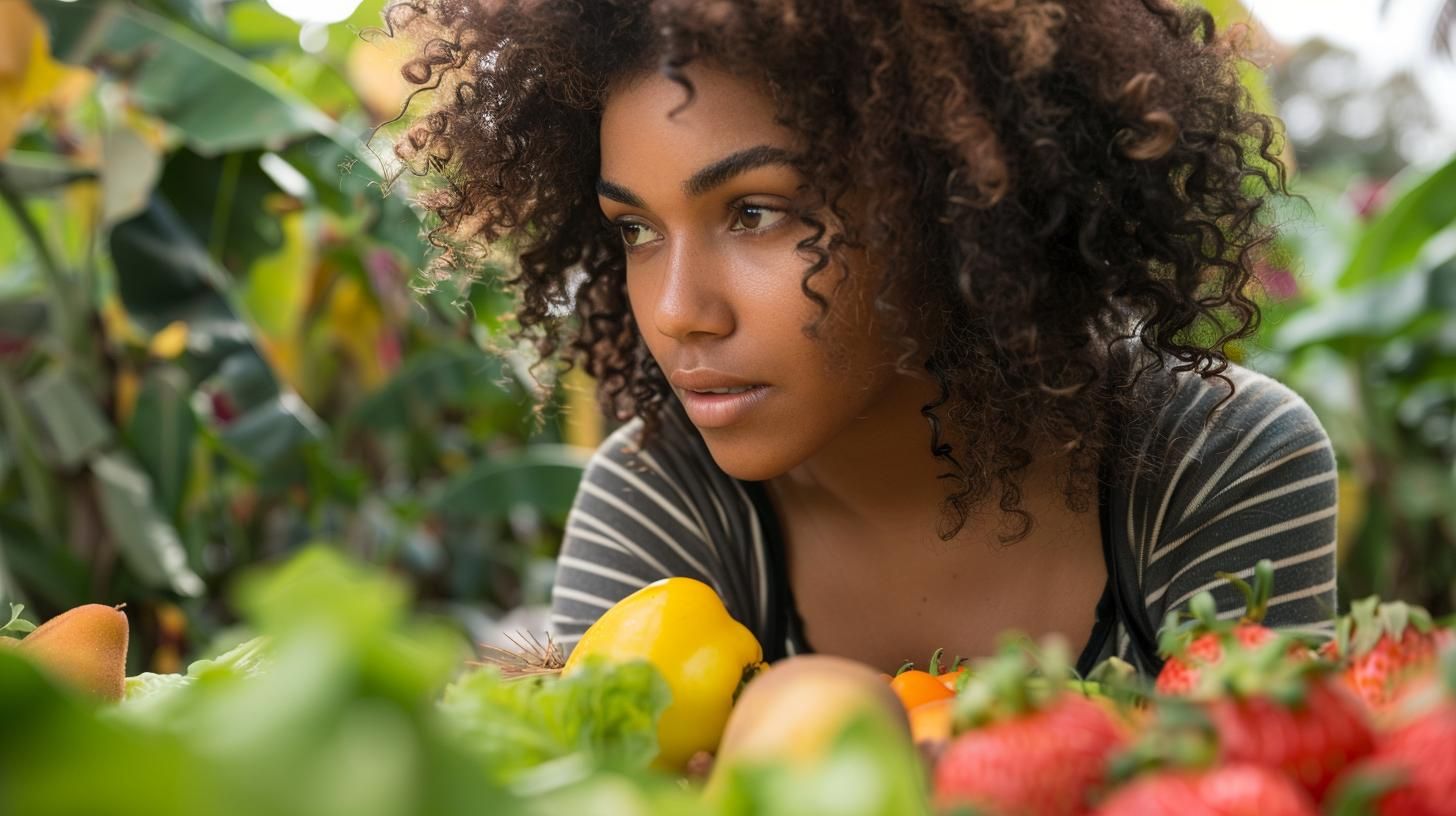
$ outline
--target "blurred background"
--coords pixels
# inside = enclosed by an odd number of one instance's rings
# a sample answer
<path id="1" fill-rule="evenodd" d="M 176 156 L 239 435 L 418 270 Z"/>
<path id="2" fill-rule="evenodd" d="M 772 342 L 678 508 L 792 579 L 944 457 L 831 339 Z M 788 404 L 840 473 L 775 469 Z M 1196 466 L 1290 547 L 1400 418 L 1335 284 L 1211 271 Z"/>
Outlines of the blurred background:
<path id="1" fill-rule="evenodd" d="M 527 371 L 533 359 L 505 339 L 511 305 L 488 268 L 474 284 L 421 285 L 425 248 L 407 180 L 390 181 L 390 124 L 409 91 L 397 75 L 403 46 L 376 31 L 383 0 L 0 0 L 0 602 L 24 603 L 33 621 L 85 602 L 126 603 L 132 626 L 129 673 L 177 671 L 194 654 L 216 650 L 234 616 L 219 592 L 240 569 L 322 540 L 409 578 L 423 607 L 448 614 L 480 642 L 519 628 L 541 629 L 562 524 L 586 456 L 604 432 L 586 381 L 538 382 Z M 1238 361 L 1286 381 L 1312 404 L 1333 439 L 1340 464 L 1341 603 L 1374 592 L 1423 604 L 1440 616 L 1456 609 L 1456 74 L 1456 0 L 1206 0 L 1222 25 L 1244 25 L 1255 61 L 1244 73 L 1256 101 L 1286 121 L 1297 194 L 1279 203 L 1280 245 L 1261 262 L 1256 295 L 1266 309 L 1260 336 L 1234 350 Z"/>

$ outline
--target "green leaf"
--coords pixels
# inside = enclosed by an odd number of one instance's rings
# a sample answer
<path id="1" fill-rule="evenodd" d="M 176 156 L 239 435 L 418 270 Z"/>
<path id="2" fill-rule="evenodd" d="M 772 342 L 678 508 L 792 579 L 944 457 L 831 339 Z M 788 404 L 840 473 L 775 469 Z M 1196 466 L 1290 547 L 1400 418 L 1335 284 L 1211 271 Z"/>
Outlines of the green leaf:
<path id="1" fill-rule="evenodd" d="M 260 470 L 277 467 L 298 457 L 304 445 L 317 442 L 327 437 L 328 431 L 322 422 L 296 394 L 283 393 L 246 413 L 224 429 L 220 438 L 229 447 Z"/>
<path id="2" fill-rule="evenodd" d="M 191 234 L 171 204 L 155 195 L 145 212 L 116 226 L 110 233 L 111 252 L 116 269 L 118 293 L 129 314 L 148 330 L 154 332 L 176 320 L 189 318 L 199 307 L 199 301 L 220 301 L 220 292 L 226 291 L 228 284 L 226 273 L 217 266 Z"/>
<path id="3" fill-rule="evenodd" d="M 181 694 L 200 682 L 216 684 L 238 678 L 255 677 L 272 668 L 271 639 L 265 636 L 257 636 L 213 658 L 195 660 L 183 674 L 170 673 L 160 674 L 148 672 L 126 678 L 124 695 L 118 714 L 133 722 L 164 726 L 176 710 Z"/>
<path id="4" fill-rule="evenodd" d="M 27 633 L 32 631 L 36 628 L 34 624 L 20 617 L 25 605 L 10 603 L 10 618 L 0 629 L 0 633 Z"/>
<path id="5" fill-rule="evenodd" d="M 1365 230 L 1339 280 L 1339 287 L 1349 289 L 1396 273 L 1414 264 L 1429 240 L 1456 222 L 1456 155 L 1432 171 L 1412 168 L 1391 181 L 1392 202 Z"/>
<path id="6" fill-rule="evenodd" d="M 198 422 L 190 404 L 191 388 L 185 373 L 177 367 L 165 366 L 152 369 L 146 376 L 138 395 L 127 433 L 130 446 L 149 475 L 156 490 L 156 504 L 166 515 L 175 519 L 179 513 L 191 470 L 194 440 Z"/>
<path id="7" fill-rule="evenodd" d="M 1289 316 L 1274 334 L 1270 344 L 1277 350 L 1291 352 L 1316 344 L 1327 344 L 1345 341 L 1377 342 L 1400 334 L 1423 316 L 1450 308 L 1446 301 L 1450 278 L 1456 277 L 1456 257 L 1449 257 L 1438 265 L 1422 264 L 1401 275 L 1372 280 L 1353 290 L 1336 291 Z"/>
<path id="8" fill-rule="evenodd" d="M 38 420 L 38 425 L 50 445 L 50 452 L 55 464 L 64 469 L 76 468 L 112 441 L 112 429 L 86 389 L 68 368 L 53 367 L 27 383 L 24 389 L 30 414 Z"/>
<path id="9" fill-rule="evenodd" d="M 98 175 L 95 170 L 74 164 L 65 158 L 53 154 L 30 151 L 12 150 L 0 163 L 0 174 L 15 191 L 23 196 L 45 193 L 68 185 L 77 181 L 95 179 Z"/>
<path id="10" fill-rule="evenodd" d="M 587 458 L 579 449 L 564 445 L 543 445 L 533 445 L 517 455 L 485 460 L 446 484 L 433 506 L 440 512 L 457 516 L 504 517 L 516 504 L 530 504 L 549 514 L 564 518 L 576 493 Z"/>
<path id="11" fill-rule="evenodd" d="M 280 343 L 292 342 L 303 319 L 313 275 L 315 256 L 315 237 L 304 212 L 288 213 L 279 219 L 283 232 L 283 244 L 276 253 L 259 258 L 248 271 L 246 284 L 242 287 L 241 304 L 260 333 Z"/>
<path id="12" fill-rule="evenodd" d="M 150 482 L 145 473 L 121 453 L 100 455 L 92 461 L 91 470 L 103 516 L 125 562 L 143 584 L 153 587 L 164 587 L 184 596 L 198 596 L 205 590 L 204 583 L 188 564 L 187 556 L 175 529 L 160 514 L 155 506 Z"/>
<path id="13" fill-rule="evenodd" d="M 102 221 L 104 225 L 110 225 L 130 218 L 146 209 L 152 191 L 161 175 L 162 164 L 160 152 L 134 131 L 122 125 L 115 125 L 106 130 L 102 142 L 101 190 L 102 194 Z"/>
<path id="14" fill-rule="evenodd" d="M 84 0 L 66 3 L 45 2 L 38 6 L 52 30 L 54 52 L 67 62 L 84 65 L 100 59 L 133 66 L 128 73 L 132 87 L 131 100 L 144 110 L 176 126 L 195 150 L 208 156 L 248 148 L 276 146 L 303 135 L 334 131 L 334 123 L 266 71 L 256 67 L 237 54 L 187 28 L 131 4 Z"/>
<path id="15" fill-rule="evenodd" d="M 506 373 L 499 357 L 489 355 L 474 347 L 459 344 L 425 349 L 411 356 L 387 384 L 361 402 L 341 423 L 345 433 L 354 428 L 368 428 L 375 431 L 409 428 L 414 417 L 423 414 L 432 416 L 438 411 L 451 408 L 465 409 L 477 415 L 485 413 L 493 416 L 519 418 L 524 412 L 525 396 Z"/>
<path id="16" fill-rule="evenodd" d="M 158 188 L 159 193 L 171 205 L 193 241 L 234 274 L 243 274 L 260 257 L 274 251 L 281 245 L 282 233 L 269 201 L 282 192 L 258 163 L 264 151 L 247 151 L 230 153 L 220 159 L 206 157 L 184 147 L 176 151 L 167 159 Z"/>
<path id="17" fill-rule="evenodd" d="M 510 781 L 525 770 L 551 760 L 579 754 L 592 763 L 644 768 L 657 753 L 657 721 L 672 697 L 666 683 L 652 664 L 642 661 L 610 665 L 598 660 L 588 661 L 572 674 L 506 681 L 493 669 L 474 670 L 446 688 L 439 710 L 448 726 L 462 737 L 468 749 L 480 756 L 488 773 L 501 782 Z"/>

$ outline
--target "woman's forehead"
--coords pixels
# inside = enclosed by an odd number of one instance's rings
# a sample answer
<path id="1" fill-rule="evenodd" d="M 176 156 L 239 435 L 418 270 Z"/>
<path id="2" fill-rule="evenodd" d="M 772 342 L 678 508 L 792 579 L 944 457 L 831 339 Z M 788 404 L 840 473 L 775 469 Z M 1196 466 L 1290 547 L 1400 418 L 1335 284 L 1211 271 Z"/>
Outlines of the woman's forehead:
<path id="1" fill-rule="evenodd" d="M 686 67 L 683 74 L 693 85 L 691 100 L 684 85 L 658 72 L 637 75 L 616 85 L 605 98 L 601 126 L 601 147 L 604 163 L 617 150 L 639 151 L 654 143 L 660 149 L 684 150 L 694 148 L 722 155 L 751 146 L 765 144 L 790 149 L 795 141 L 793 132 L 776 122 L 774 101 L 757 84 L 709 67 L 694 64 Z"/>

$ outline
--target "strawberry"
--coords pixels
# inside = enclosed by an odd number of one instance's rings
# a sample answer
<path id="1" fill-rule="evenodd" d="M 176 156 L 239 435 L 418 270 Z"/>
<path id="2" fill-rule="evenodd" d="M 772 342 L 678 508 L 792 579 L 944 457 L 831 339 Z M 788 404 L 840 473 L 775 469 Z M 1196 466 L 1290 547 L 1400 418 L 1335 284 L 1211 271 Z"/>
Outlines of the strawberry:
<path id="1" fill-rule="evenodd" d="M 1412 721 L 1386 735 L 1373 755 L 1343 778 L 1340 791 L 1331 798 L 1343 808 L 1336 812 L 1367 813 L 1377 816 L 1456 816 L 1456 650 L 1446 649 L 1442 656 L 1446 685 L 1443 696 Z"/>
<path id="2" fill-rule="evenodd" d="M 1346 663 L 1341 676 L 1347 685 L 1376 715 L 1383 715 L 1395 703 L 1411 680 L 1435 669 L 1437 651 L 1441 644 L 1452 641 L 1452 631 L 1435 627 L 1427 610 L 1400 602 L 1380 603 L 1378 597 L 1373 596 L 1351 604 L 1351 612 L 1337 621 L 1336 637 L 1321 648 L 1321 656 Z"/>
<path id="3" fill-rule="evenodd" d="M 1306 792 L 1282 774 L 1267 767 L 1250 764 L 1232 764 L 1204 771 L 1165 771 L 1141 778 L 1116 792 L 1095 811 L 1095 816 L 1318 816 L 1318 811 Z"/>
<path id="4" fill-rule="evenodd" d="M 1030 675 L 1038 668 L 1045 677 L 1061 677 L 1067 664 L 1064 646 L 1049 654 L 1037 667 L 1026 652 L 1007 645 L 999 657 L 978 664 L 956 701 L 956 719 L 963 732 L 945 749 L 933 771 L 934 798 L 941 809 L 967 805 L 1007 816 L 1066 816 L 1087 813 L 1089 794 L 1104 778 L 1108 758 L 1128 741 L 1127 729 L 1106 707 L 1067 689 L 1065 683 L 1044 681 Z"/>
<path id="5" fill-rule="evenodd" d="M 1246 612 L 1237 622 L 1219 621 L 1215 603 L 1210 592 L 1200 593 L 1190 602 L 1190 613 L 1170 612 L 1160 633 L 1160 650 L 1167 661 L 1155 681 L 1155 692 L 1168 696 L 1186 696 L 1196 693 L 1205 669 L 1219 664 L 1229 651 L 1258 649 L 1275 637 L 1276 632 L 1262 624 L 1273 589 L 1273 563 L 1265 558 L 1255 566 L 1253 586 L 1228 572 L 1217 575 L 1233 583 L 1245 596 Z M 1296 642 L 1291 649 L 1292 654 L 1301 655 L 1308 651 Z M 1184 616 L 1191 619 L 1180 623 Z"/>
<path id="6" fill-rule="evenodd" d="M 1330 664 L 1316 661 L 1290 662 L 1287 658 L 1287 636 L 1281 636 L 1256 651 L 1230 656 L 1207 679 L 1206 687 L 1223 692 L 1200 703 L 1218 736 L 1220 760 L 1228 763 L 1247 762 L 1282 771 L 1301 785 L 1318 802 L 1342 770 L 1373 752 L 1375 739 L 1362 705 L 1338 681 Z"/>

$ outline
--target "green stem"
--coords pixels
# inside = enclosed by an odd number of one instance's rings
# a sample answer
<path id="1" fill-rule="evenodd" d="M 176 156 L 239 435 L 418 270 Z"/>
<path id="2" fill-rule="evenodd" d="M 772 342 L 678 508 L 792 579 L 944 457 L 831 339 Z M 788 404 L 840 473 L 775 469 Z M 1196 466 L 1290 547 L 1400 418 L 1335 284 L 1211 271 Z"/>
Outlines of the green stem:
<path id="1" fill-rule="evenodd" d="M 209 256 L 221 267 L 224 247 L 226 243 L 227 231 L 231 216 L 231 211 L 240 175 L 241 153 L 234 152 L 226 155 L 222 165 L 217 198 L 215 202 L 209 237 Z"/>
<path id="2" fill-rule="evenodd" d="M 0 167 L 0 198 L 9 210 L 36 254 L 38 262 L 47 279 L 57 331 L 64 340 L 64 346 L 68 351 L 76 347 L 72 343 L 77 340 L 80 322 L 72 307 L 68 294 L 70 290 L 69 281 L 62 271 L 46 240 L 26 208 L 23 200 L 10 183 Z"/>

